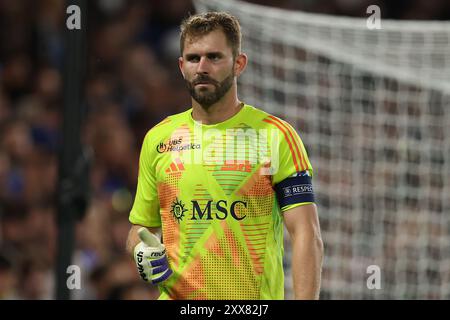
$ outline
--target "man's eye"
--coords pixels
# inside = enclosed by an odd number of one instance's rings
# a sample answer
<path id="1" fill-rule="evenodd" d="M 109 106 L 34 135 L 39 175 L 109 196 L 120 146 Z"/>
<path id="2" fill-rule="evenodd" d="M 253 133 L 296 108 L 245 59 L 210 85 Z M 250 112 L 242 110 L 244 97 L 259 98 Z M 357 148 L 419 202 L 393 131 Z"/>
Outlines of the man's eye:
<path id="1" fill-rule="evenodd" d="M 220 59 L 219 55 L 209 55 L 208 58 L 213 61 L 216 61 Z"/>
<path id="2" fill-rule="evenodd" d="M 199 61 L 199 57 L 197 56 L 190 56 L 186 59 L 190 62 L 197 62 Z"/>

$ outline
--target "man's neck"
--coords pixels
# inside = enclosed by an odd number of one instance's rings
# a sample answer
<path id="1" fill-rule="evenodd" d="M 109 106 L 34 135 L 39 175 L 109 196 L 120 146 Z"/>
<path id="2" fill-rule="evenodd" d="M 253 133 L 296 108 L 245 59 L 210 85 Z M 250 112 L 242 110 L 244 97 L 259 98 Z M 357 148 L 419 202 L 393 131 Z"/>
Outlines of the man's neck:
<path id="1" fill-rule="evenodd" d="M 227 99 L 224 95 L 223 99 L 212 105 L 209 108 L 205 109 L 194 100 L 192 102 L 193 109 L 192 116 L 194 120 L 208 125 L 219 123 L 224 121 L 232 117 L 236 114 L 242 109 L 243 105 L 237 98 L 237 96 L 231 97 Z"/>

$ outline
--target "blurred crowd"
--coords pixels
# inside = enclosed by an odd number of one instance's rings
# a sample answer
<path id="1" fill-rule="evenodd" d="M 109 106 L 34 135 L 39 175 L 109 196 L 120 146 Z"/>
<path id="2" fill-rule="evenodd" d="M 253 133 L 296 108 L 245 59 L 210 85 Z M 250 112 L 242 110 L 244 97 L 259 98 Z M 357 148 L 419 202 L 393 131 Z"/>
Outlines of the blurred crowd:
<path id="1" fill-rule="evenodd" d="M 92 196 L 86 216 L 76 225 L 76 249 L 73 263 L 80 266 L 82 273 L 81 290 L 73 290 L 73 299 L 155 299 L 158 291 L 140 280 L 132 260 L 125 252 L 125 243 L 129 228 L 128 214 L 132 204 L 137 181 L 138 159 L 141 142 L 148 129 L 168 115 L 183 111 L 189 107 L 190 98 L 178 70 L 177 58 L 179 54 L 178 26 L 182 18 L 196 11 L 189 0 L 97 0 L 88 2 L 88 66 L 85 86 L 87 113 L 83 128 L 83 142 L 92 148 L 94 155 L 90 177 L 92 188 Z M 8 0 L 0 2 L 0 299 L 55 299 L 55 274 L 57 241 L 56 200 L 58 172 L 58 155 L 63 106 L 62 88 L 63 84 L 65 5 L 63 0 Z M 449 3 L 444 0 L 409 1 L 405 0 L 389 4 L 387 0 L 378 2 L 388 18 L 411 19 L 449 19 Z M 378 1 L 336 0 L 331 1 L 319 0 L 291 1 L 250 1 L 256 3 L 322 13 L 362 16 L 369 2 L 374 5 Z"/>

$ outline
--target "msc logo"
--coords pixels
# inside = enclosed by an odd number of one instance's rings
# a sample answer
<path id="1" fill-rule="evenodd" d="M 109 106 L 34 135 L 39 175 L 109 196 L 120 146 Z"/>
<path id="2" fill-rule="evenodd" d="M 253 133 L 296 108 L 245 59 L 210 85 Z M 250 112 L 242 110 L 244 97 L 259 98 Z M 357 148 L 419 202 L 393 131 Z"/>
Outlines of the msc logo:
<path id="1" fill-rule="evenodd" d="M 241 211 L 238 215 L 237 209 L 247 208 L 247 202 L 241 201 L 235 201 L 231 202 L 224 200 L 220 200 L 216 202 L 213 207 L 213 201 L 209 200 L 206 205 L 202 206 L 195 200 L 191 201 L 192 206 L 191 211 L 193 216 L 190 216 L 190 220 L 214 220 L 212 219 L 224 220 L 230 215 L 234 219 L 239 221 L 244 219 L 247 215 L 241 213 Z M 171 211 L 175 219 L 179 222 L 185 217 L 184 212 L 188 211 L 185 207 L 182 202 L 177 199 L 172 204 L 172 209 Z"/>
<path id="2" fill-rule="evenodd" d="M 178 223 L 182 220 L 184 216 L 184 212 L 188 211 L 189 210 L 185 209 L 185 205 L 183 204 L 181 200 L 176 199 L 176 201 L 172 203 L 171 210 L 171 212 Z"/>

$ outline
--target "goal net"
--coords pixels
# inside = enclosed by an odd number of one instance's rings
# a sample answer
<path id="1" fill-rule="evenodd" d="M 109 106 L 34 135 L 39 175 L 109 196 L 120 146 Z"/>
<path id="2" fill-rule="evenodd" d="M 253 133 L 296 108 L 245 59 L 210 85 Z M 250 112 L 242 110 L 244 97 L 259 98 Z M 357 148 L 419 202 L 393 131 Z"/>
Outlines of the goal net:
<path id="1" fill-rule="evenodd" d="M 450 299 L 450 22 L 381 20 L 381 29 L 368 30 L 366 18 L 353 18 L 311 14 L 266 7 L 233 0 L 195 0 L 197 11 L 228 11 L 240 20 L 243 34 L 243 51 L 249 55 L 249 65 L 239 81 L 240 98 L 245 102 L 261 108 L 290 122 L 298 131 L 307 149 L 315 174 L 313 179 L 325 249 L 322 282 L 321 299 Z M 290 248 L 286 240 L 286 297 L 292 298 L 292 282 L 290 274 Z"/>

